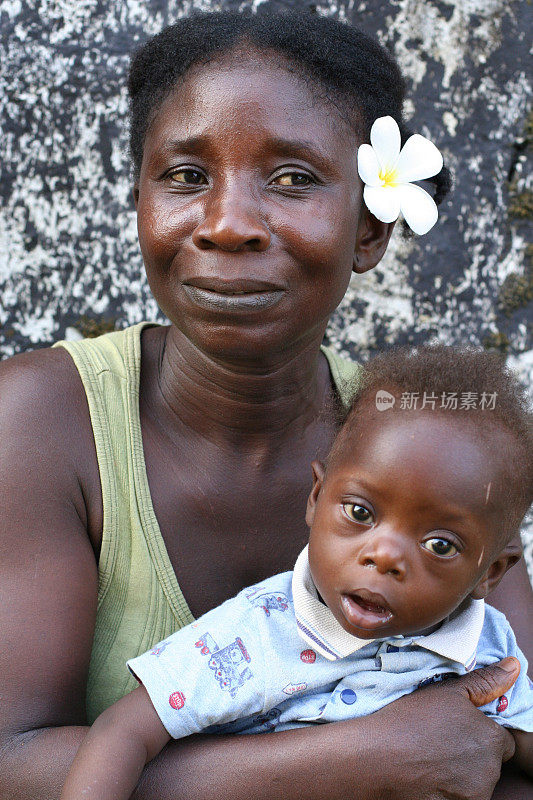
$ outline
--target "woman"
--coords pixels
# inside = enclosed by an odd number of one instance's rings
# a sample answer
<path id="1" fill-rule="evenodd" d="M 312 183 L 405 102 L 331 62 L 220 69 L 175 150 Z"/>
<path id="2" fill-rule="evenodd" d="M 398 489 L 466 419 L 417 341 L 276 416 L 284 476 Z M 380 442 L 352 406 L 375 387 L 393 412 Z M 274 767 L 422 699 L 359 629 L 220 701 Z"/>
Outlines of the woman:
<path id="1" fill-rule="evenodd" d="M 396 66 L 379 46 L 358 32 L 321 18 L 223 15 L 194 16 L 165 31 L 140 51 L 131 69 L 132 135 L 139 237 L 150 285 L 171 326 L 140 326 L 96 342 L 25 355 L 4 364 L 0 372 L 2 465 L 2 651 L 3 742 L 0 785 L 2 796 L 39 800 L 56 796 L 85 729 L 87 718 L 130 688 L 123 660 L 237 592 L 242 587 L 290 567 L 307 538 L 302 512 L 310 485 L 309 462 L 327 452 L 335 426 L 325 410 L 332 395 L 342 402 L 342 377 L 354 368 L 319 349 L 328 318 L 343 297 L 352 269 L 359 274 L 376 266 L 385 251 L 393 225 L 380 222 L 364 207 L 354 154 L 375 118 L 389 113 L 400 122 L 403 85 Z M 264 736 L 190 741 L 169 749 L 147 771 L 135 798 L 224 797 L 286 798 L 369 797 L 490 797 L 503 759 L 512 755 L 511 737 L 473 708 L 490 694 L 501 695 L 517 676 L 495 667 L 448 686 L 417 693 L 364 720 Z"/>

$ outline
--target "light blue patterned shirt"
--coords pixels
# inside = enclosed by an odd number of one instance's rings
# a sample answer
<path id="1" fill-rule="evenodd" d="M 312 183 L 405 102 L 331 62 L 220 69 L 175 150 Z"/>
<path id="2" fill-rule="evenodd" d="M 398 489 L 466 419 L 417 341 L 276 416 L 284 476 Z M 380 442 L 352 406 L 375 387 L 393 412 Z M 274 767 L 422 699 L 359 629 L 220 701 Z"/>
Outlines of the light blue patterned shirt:
<path id="1" fill-rule="evenodd" d="M 161 721 L 172 737 L 181 738 L 200 731 L 256 733 L 365 716 L 424 685 L 515 655 L 521 662 L 521 674 L 508 693 L 481 710 L 502 725 L 533 733 L 533 685 L 527 676 L 527 663 L 503 614 L 479 600 L 468 600 L 430 635 L 361 640 L 346 632 L 319 598 L 310 575 L 306 547 L 299 557 L 293 572 L 279 574 L 247 589 L 128 663 L 128 667 L 146 688 Z"/>

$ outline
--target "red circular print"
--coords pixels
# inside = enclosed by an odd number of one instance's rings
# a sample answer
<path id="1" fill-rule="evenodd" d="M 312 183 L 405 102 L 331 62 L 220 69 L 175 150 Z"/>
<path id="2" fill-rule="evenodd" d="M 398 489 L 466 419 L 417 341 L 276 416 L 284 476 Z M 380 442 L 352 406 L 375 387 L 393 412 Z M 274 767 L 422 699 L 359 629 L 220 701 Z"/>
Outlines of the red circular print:
<path id="1" fill-rule="evenodd" d="M 169 703 L 172 708 L 178 710 L 184 707 L 185 701 L 185 695 L 181 692 L 175 692 L 170 695 L 169 699 Z"/>
<path id="2" fill-rule="evenodd" d="M 306 663 L 314 663 L 316 659 L 316 655 L 315 651 L 311 649 L 307 649 L 307 650 L 302 651 L 300 655 L 301 660 Z"/>
<path id="3" fill-rule="evenodd" d="M 504 695 L 499 698 L 499 701 L 497 707 L 497 712 L 499 713 L 505 711 L 505 710 L 508 706 L 508 701 L 507 697 Z"/>

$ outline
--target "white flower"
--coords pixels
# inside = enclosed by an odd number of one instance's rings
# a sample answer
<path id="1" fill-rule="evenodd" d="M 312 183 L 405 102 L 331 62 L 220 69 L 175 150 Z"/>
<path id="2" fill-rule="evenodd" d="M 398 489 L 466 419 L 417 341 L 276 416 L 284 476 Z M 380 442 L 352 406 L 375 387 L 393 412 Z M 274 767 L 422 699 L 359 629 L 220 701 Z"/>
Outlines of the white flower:
<path id="1" fill-rule="evenodd" d="M 389 223 L 395 221 L 401 212 L 410 228 L 417 234 L 423 234 L 429 231 L 437 221 L 438 215 L 436 204 L 433 199 L 425 190 L 410 182 L 428 178 L 439 173 L 443 165 L 442 155 L 435 145 L 426 138 L 418 134 L 411 135 L 400 151 L 401 141 L 400 130 L 395 120 L 388 115 L 377 119 L 372 126 L 370 136 L 371 144 L 362 144 L 358 151 L 358 167 L 359 175 L 365 185 L 363 194 L 364 202 L 371 213 L 381 221 Z"/>

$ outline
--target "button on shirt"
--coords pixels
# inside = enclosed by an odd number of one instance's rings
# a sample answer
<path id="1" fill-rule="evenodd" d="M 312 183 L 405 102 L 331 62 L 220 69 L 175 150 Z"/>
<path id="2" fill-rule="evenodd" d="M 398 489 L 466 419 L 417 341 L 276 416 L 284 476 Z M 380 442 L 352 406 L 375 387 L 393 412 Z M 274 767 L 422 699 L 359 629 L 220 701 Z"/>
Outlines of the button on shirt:
<path id="1" fill-rule="evenodd" d="M 248 588 L 128 663 L 128 667 L 146 688 L 164 726 L 172 737 L 179 738 L 201 731 L 255 733 L 347 719 L 373 713 L 394 700 L 425 685 L 484 666 L 511 655 L 521 660 L 521 675 L 506 695 L 480 709 L 502 725 L 533 732 L 533 686 L 527 675 L 527 665 L 505 616 L 480 600 L 466 600 L 436 631 L 426 636 L 395 637 L 371 640 L 356 638 L 344 630 L 319 598 L 310 573 L 306 547 L 297 560 L 294 571 L 280 574 Z"/>

